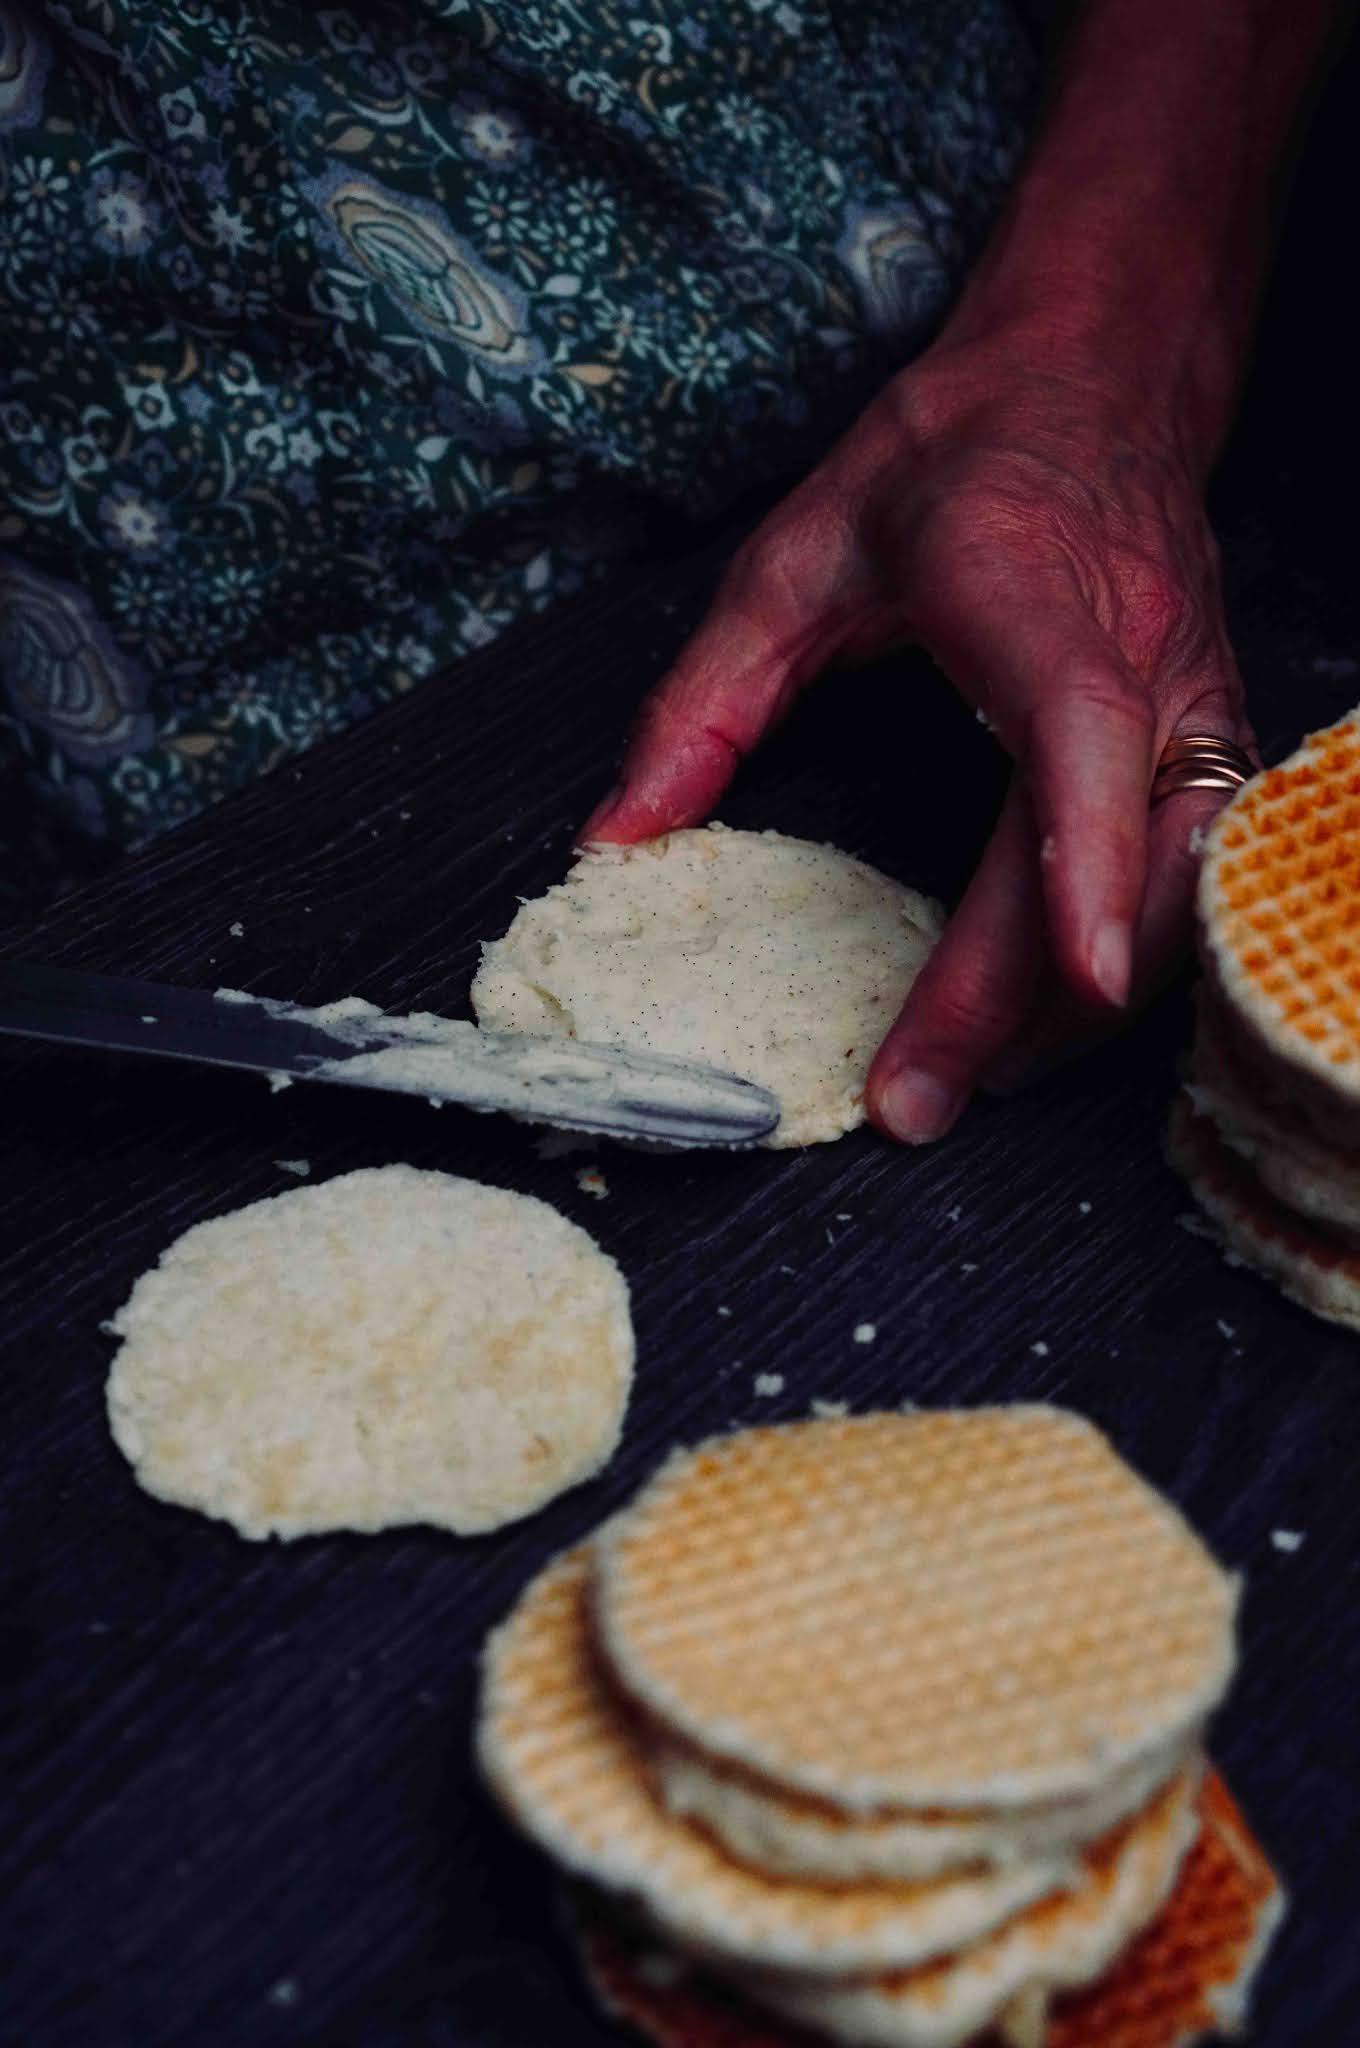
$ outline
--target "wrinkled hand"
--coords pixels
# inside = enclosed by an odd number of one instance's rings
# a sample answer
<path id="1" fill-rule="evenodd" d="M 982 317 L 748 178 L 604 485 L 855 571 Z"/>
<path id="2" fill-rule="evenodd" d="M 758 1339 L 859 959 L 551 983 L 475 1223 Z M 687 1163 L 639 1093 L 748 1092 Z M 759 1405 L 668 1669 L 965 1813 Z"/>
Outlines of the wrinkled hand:
<path id="1" fill-rule="evenodd" d="M 889 1134 L 918 1142 L 944 1133 L 983 1077 L 1001 1084 L 1153 983 L 1186 939 L 1193 891 L 1192 833 L 1224 800 L 1212 792 L 1187 792 L 1148 811 L 1150 781 L 1162 747 L 1177 732 L 1206 732 L 1251 745 L 1218 594 L 1216 549 L 1202 507 L 1202 476 L 1174 432 L 1096 368 L 1056 364 L 1012 336 L 935 349 L 890 384 L 821 465 L 759 527 L 734 558 L 708 616 L 640 714 L 617 789 L 598 809 L 583 836 L 630 843 L 704 818 L 739 763 L 825 664 L 919 643 L 990 723 L 1016 764 L 1008 798 L 970 886 L 877 1056 L 868 1083 L 869 1112 Z"/>

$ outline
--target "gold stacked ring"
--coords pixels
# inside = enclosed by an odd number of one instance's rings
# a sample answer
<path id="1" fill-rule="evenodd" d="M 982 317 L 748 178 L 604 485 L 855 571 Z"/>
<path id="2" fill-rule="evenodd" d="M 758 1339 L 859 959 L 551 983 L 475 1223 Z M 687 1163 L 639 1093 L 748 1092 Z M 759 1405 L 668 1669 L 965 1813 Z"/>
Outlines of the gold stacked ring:
<path id="1" fill-rule="evenodd" d="M 1169 797 L 1194 789 L 1233 792 L 1255 776 L 1257 768 L 1245 750 L 1233 742 L 1208 734 L 1189 734 L 1171 739 L 1163 751 L 1152 782 L 1150 802 L 1153 806 Z"/>

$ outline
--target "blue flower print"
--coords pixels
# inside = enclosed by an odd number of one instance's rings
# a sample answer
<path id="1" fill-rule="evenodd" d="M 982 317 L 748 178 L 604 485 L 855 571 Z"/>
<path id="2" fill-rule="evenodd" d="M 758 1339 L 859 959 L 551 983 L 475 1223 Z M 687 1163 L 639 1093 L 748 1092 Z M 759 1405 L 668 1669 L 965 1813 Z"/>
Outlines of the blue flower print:
<path id="1" fill-rule="evenodd" d="M 506 166 L 522 162 L 529 153 L 529 140 L 522 126 L 513 114 L 482 99 L 464 99 L 455 104 L 454 118 L 464 150 L 469 156 L 486 165 Z"/>
<path id="2" fill-rule="evenodd" d="M 174 533 L 164 507 L 129 484 L 118 483 L 101 498 L 99 505 L 100 521 L 109 544 L 120 552 L 145 562 L 163 556 L 173 544 Z"/>
<path id="3" fill-rule="evenodd" d="M 148 197 L 144 182 L 130 171 L 117 172 L 106 166 L 96 172 L 87 201 L 87 211 L 95 229 L 94 239 L 98 246 L 116 256 L 138 255 L 146 250 L 159 230 L 161 213 L 159 205 Z"/>
<path id="4" fill-rule="evenodd" d="M 199 79 L 200 91 L 214 105 L 225 109 L 230 107 L 236 98 L 239 88 L 228 64 L 206 64 L 200 74 Z"/>

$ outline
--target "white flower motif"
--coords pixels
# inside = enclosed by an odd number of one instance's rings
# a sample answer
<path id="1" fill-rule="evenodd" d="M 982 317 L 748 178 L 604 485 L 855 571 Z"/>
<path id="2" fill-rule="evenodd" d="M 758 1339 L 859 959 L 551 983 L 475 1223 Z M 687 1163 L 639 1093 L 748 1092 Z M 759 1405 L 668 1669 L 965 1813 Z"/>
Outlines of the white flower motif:
<path id="1" fill-rule="evenodd" d="M 168 387 L 162 378 L 143 383 L 124 378 L 121 386 L 125 403 L 137 425 L 147 431 L 156 431 L 174 423 L 176 412 Z"/>
<path id="2" fill-rule="evenodd" d="M 307 469 L 312 468 L 324 452 L 322 445 L 306 425 L 288 435 L 288 457 L 291 462 Z"/>
<path id="3" fill-rule="evenodd" d="M 514 116 L 502 109 L 489 106 L 477 106 L 459 112 L 458 121 L 464 145 L 469 153 L 487 163 L 502 164 L 516 161 L 526 153 L 527 143 L 523 129 Z"/>
<path id="4" fill-rule="evenodd" d="M 62 196 L 70 190 L 70 177 L 57 171 L 54 158 L 28 158 L 17 160 L 12 168 L 9 203 L 20 218 L 44 228 L 54 225 L 62 210 Z"/>
<path id="5" fill-rule="evenodd" d="M 208 218 L 208 224 L 214 240 L 218 245 L 233 251 L 254 247 L 255 236 L 247 226 L 241 214 L 230 210 L 221 201 L 212 208 Z"/>
<path id="6" fill-rule="evenodd" d="M 161 95 L 158 102 L 160 112 L 167 131 L 174 138 L 189 137 L 201 140 L 206 134 L 206 123 L 191 88 L 184 87 Z"/>
<path id="7" fill-rule="evenodd" d="M 413 674 L 419 677 L 428 674 L 436 665 L 436 656 L 427 644 L 412 635 L 406 635 L 398 644 L 395 651 L 397 659 Z"/>
<path id="8" fill-rule="evenodd" d="M 90 435 L 82 433 L 64 438 L 60 444 L 60 454 L 68 476 L 74 481 L 103 472 L 108 466 L 104 453 Z"/>

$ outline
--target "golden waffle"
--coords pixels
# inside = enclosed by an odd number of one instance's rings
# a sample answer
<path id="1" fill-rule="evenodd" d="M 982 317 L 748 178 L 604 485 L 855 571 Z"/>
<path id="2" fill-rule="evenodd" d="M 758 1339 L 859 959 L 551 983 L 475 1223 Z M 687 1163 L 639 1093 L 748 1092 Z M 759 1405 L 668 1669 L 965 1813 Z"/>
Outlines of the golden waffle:
<path id="1" fill-rule="evenodd" d="M 1315 1219 L 1338 1234 L 1360 1237 L 1360 1153 L 1328 1147 L 1317 1135 L 1307 1117 L 1285 1100 L 1269 1098 L 1243 1061 L 1214 1004 L 1201 1001 L 1186 1090 L 1197 1111 L 1211 1119 L 1226 1143 L 1248 1161 L 1264 1187 L 1290 1210 Z"/>
<path id="2" fill-rule="evenodd" d="M 1220 1778 L 1212 1773 L 1202 1791 L 1202 1830 L 1185 1860 L 1174 1892 L 1154 1921 L 1096 1985 L 1058 2000 L 1047 2020 L 1045 2048 L 1181 2048 L 1242 2024 L 1254 1976 L 1284 1909 L 1278 1884 Z M 808 2048 L 826 2038 L 796 2025 L 770 2021 L 704 1975 L 680 1966 L 657 1968 L 647 1946 L 622 1931 L 598 1901 L 583 1903 L 579 1939 L 588 1976 L 604 2006 L 660 2048 Z"/>
<path id="3" fill-rule="evenodd" d="M 862 1979 L 814 1981 L 789 1977 L 746 1981 L 747 1992 L 758 2002 L 853 2048 L 960 2048 L 1017 2005 L 1026 2007 L 1039 2040 L 1051 1994 L 1094 1982 L 1165 1905 L 1186 1853 L 1199 1831 L 1197 1771 L 1166 1787 L 1145 1811 L 1087 1859 L 1080 1888 L 1033 1905 L 977 1944 L 917 1969 Z"/>
<path id="4" fill-rule="evenodd" d="M 1206 843 L 1199 885 L 1200 944 L 1212 978 L 1233 1012 L 1296 1077 L 1307 1077 L 1324 1098 L 1360 1104 L 1360 715 L 1311 735 L 1286 762 L 1247 783 L 1215 820 Z"/>
<path id="5" fill-rule="evenodd" d="M 1249 1164 L 1223 1141 L 1211 1119 L 1198 1114 L 1183 1090 L 1173 1105 L 1167 1144 L 1169 1161 L 1185 1178 L 1198 1202 L 1212 1220 L 1226 1248 L 1272 1280 L 1292 1299 L 1323 1319 L 1360 1329 L 1360 1251 L 1297 1215 L 1271 1194 Z"/>
<path id="6" fill-rule="evenodd" d="M 734 1857 L 771 1874 L 835 1882 L 926 1879 L 977 1864 L 1004 1865 L 1037 1858 L 1066 1858 L 1119 1825 L 1191 1761 L 1195 1745 L 1179 1742 L 1118 1773 L 1086 1797 L 985 1812 L 941 1809 L 854 1816 L 827 1802 L 787 1792 L 732 1765 L 719 1763 L 691 1749 L 663 1742 L 655 1748 L 650 1762 L 667 1810 L 705 1826 Z"/>
<path id="7" fill-rule="evenodd" d="M 596 1543 L 596 1603 L 601 1642 L 624 1688 L 681 1738 L 772 1781 L 850 1809 L 1014 1806 L 1089 1793 L 1126 1767 L 1197 1731 L 1231 1678 L 1236 1589 L 1171 1505 L 1138 1478 L 1088 1422 L 1056 1408 L 1016 1406 L 961 1412 L 884 1414 L 747 1430 L 674 1455 Z"/>
<path id="8" fill-rule="evenodd" d="M 656 1798 L 646 1770 L 637 1718 L 620 1700 L 595 1653 L 589 1628 L 589 1552 L 583 1547 L 554 1562 L 531 1586 L 487 1647 L 477 1749 L 491 1787 L 524 1830 L 566 1870 L 632 1896 L 666 1933 L 691 1950 L 747 1965 L 839 1973 L 908 1965 L 972 1941 L 1054 1888 L 1064 1873 L 1042 1864 L 964 1874 L 932 1883 L 836 1887 L 772 1880 L 731 1860 L 705 1833 L 669 1816 Z"/>

